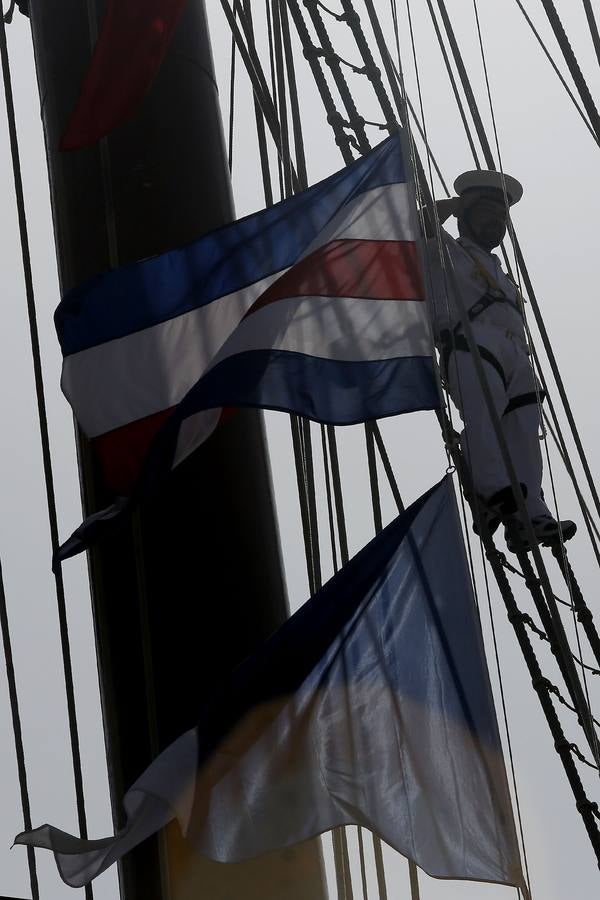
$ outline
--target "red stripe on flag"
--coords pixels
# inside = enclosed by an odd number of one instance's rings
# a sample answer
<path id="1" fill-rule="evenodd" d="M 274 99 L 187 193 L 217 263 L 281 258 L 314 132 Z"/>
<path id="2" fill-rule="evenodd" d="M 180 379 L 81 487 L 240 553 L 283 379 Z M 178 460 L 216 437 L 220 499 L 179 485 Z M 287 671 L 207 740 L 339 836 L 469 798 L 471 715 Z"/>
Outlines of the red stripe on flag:
<path id="1" fill-rule="evenodd" d="M 127 120 L 134 112 L 148 91 L 160 67 L 181 14 L 187 0 L 110 0 L 90 66 L 82 86 L 79 100 L 60 143 L 60 150 L 72 150 L 91 145 Z"/>
<path id="2" fill-rule="evenodd" d="M 98 452 L 103 476 L 106 486 L 118 495 L 124 496 L 130 494 L 152 442 L 163 424 L 172 412 L 173 408 L 169 408 L 106 433 L 93 439 L 92 443 Z"/>
<path id="3" fill-rule="evenodd" d="M 262 294 L 246 315 L 253 313 L 262 307 L 281 299 L 300 296 L 348 297 L 384 300 L 424 300 L 425 294 L 417 248 L 415 242 L 351 240 L 338 240 L 321 247 L 295 265 Z"/>
<path id="4" fill-rule="evenodd" d="M 93 439 L 92 444 L 97 451 L 105 484 L 108 489 L 120 496 L 126 496 L 130 494 L 137 480 L 145 458 L 156 435 L 175 407 L 172 407 L 108 432 Z M 221 412 L 219 425 L 229 420 L 236 412 L 236 407 L 224 407 Z"/>

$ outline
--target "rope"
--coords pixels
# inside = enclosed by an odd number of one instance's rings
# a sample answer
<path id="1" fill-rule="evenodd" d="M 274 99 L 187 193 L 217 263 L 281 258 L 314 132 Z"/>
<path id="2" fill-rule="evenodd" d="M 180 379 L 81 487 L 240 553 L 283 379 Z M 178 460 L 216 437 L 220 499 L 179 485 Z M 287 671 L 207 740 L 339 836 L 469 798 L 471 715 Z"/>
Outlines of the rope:
<path id="1" fill-rule="evenodd" d="M 279 6 L 280 12 L 280 20 L 289 89 L 290 103 L 296 162 L 299 181 L 302 188 L 308 187 L 308 179 L 301 117 L 300 112 L 296 77 L 287 6 L 285 2 L 281 2 Z"/>
<path id="2" fill-rule="evenodd" d="M 559 69 L 523 5 L 521 0 L 515 0 L 516 3 L 533 33 L 548 60 L 583 121 L 587 129 L 590 133 L 596 143 L 599 143 L 598 138 L 589 122 L 584 112 Z M 584 4 L 589 0 L 583 0 Z"/>
<path id="3" fill-rule="evenodd" d="M 308 62 L 324 106 L 327 116 L 327 120 L 334 132 L 336 143 L 339 148 L 345 163 L 350 164 L 354 158 L 351 150 L 349 137 L 344 130 L 342 118 L 336 108 L 333 97 L 317 56 L 313 52 L 314 48 L 297 0 L 287 0 L 289 10 L 292 16 L 303 50 L 304 55 Z"/>
<path id="4" fill-rule="evenodd" d="M 238 15 L 239 21 L 242 25 L 248 44 L 245 43 L 237 21 L 227 0 L 221 0 L 221 5 L 235 39 L 238 50 L 243 61 L 253 89 L 270 132 L 280 158 L 282 157 L 281 133 L 277 113 L 256 49 L 244 10 L 238 7 Z M 297 176 L 292 170 L 292 181 L 297 187 Z"/>
<path id="5" fill-rule="evenodd" d="M 565 547 L 553 546 L 552 553 L 556 560 L 566 582 L 571 588 L 573 614 L 577 616 L 578 621 L 582 624 L 598 665 L 600 665 L 600 637 L 594 623 L 592 613 L 587 605 L 569 562 Z"/>
<path id="6" fill-rule="evenodd" d="M 16 681 L 4 584 L 1 559 L 0 562 L 0 629 L 2 633 L 2 637 L 14 740 L 24 827 L 24 831 L 31 831 L 32 826 L 26 767 Z M 32 894 L 32 900 L 39 900 L 39 889 L 34 848 L 27 845 L 27 857 L 31 890 Z"/>
<path id="7" fill-rule="evenodd" d="M 365 35 L 360 16 L 354 7 L 352 0 L 341 0 L 348 24 L 354 36 L 359 52 L 364 63 L 364 69 L 374 90 L 384 116 L 388 129 L 391 133 L 397 130 L 398 126 L 393 107 L 383 83 L 380 70 L 376 65 L 369 43 Z"/>
<path id="8" fill-rule="evenodd" d="M 253 96 L 256 126 L 263 187 L 265 198 L 265 207 L 269 207 L 273 205 L 273 194 L 271 182 L 269 160 L 266 139 L 265 121 L 263 117 L 258 99 L 253 91 Z M 244 0 L 244 10 L 247 20 L 250 43 L 254 46 L 254 33 L 252 13 L 250 0 Z M 268 10 L 268 0 L 267 1 L 267 12 Z"/>
<path id="9" fill-rule="evenodd" d="M 229 99 L 229 119 L 228 142 L 228 167 L 231 176 L 233 168 L 233 153 L 234 131 L 235 107 L 235 85 L 236 63 L 236 45 L 234 37 L 232 33 L 231 42 L 230 82 Z M 234 8 L 234 16 L 237 16 L 237 4 Z"/>
<path id="10" fill-rule="evenodd" d="M 591 0 L 583 0 L 583 4 L 589 27 L 592 40 L 598 61 L 600 64 L 600 37 L 595 17 L 591 3 Z"/>
<path id="11" fill-rule="evenodd" d="M 446 7 L 444 0 L 437 0 L 438 6 L 443 23 L 463 89 L 474 123 L 479 140 L 482 147 L 486 164 L 489 169 L 495 169 L 493 157 L 491 150 L 470 82 Z"/>
<path id="12" fill-rule="evenodd" d="M 456 103 L 463 125 L 469 146 L 477 169 L 481 167 L 464 108 L 462 100 L 459 93 L 457 84 L 443 40 L 437 17 L 433 5 L 432 0 L 427 0 L 427 4 L 445 66 L 452 88 Z"/>
<path id="13" fill-rule="evenodd" d="M 600 115 L 591 94 L 559 15 L 554 4 L 553 0 L 540 0 L 543 6 L 571 75 L 576 86 L 596 136 L 600 141 Z"/>
<path id="14" fill-rule="evenodd" d="M 525 870 L 525 878 L 530 898 L 532 893 L 522 814 L 514 760 L 514 756 L 508 716 L 508 712 L 496 633 L 495 623 L 484 548 L 483 543 L 480 539 L 480 546 L 487 601 L 487 606 L 490 623 L 490 627 L 500 694 L 502 713 L 509 757 L 509 765 L 517 815 L 517 820 Z"/>
<path id="15" fill-rule="evenodd" d="M 358 112 L 354 100 L 343 73 L 339 60 L 335 52 L 318 7 L 309 3 L 307 8 L 322 48 L 326 53 L 325 62 L 326 60 L 348 116 L 349 122 L 356 135 L 358 148 L 361 153 L 367 153 L 370 149 L 370 144 L 364 128 L 364 121 Z"/>
<path id="16" fill-rule="evenodd" d="M 600 833 L 578 772 L 571 757 L 571 746 L 565 737 L 560 722 L 548 691 L 528 635 L 522 620 L 522 615 L 516 604 L 513 593 L 505 573 L 498 554 L 494 547 L 488 530 L 484 523 L 482 536 L 487 556 L 492 568 L 507 610 L 508 618 L 513 627 L 541 706 L 554 741 L 555 748 L 560 757 L 565 772 L 575 798 L 577 809 L 581 815 L 597 859 L 600 865 Z"/>
<path id="17" fill-rule="evenodd" d="M 55 494 L 44 389 L 40 347 L 35 302 L 21 168 L 5 24 L 0 15 L 0 51 L 18 218 L 33 365 L 49 523 L 52 549 L 54 554 L 59 544 Z M 59 566 L 55 574 L 55 585 L 66 698 L 78 820 L 81 838 L 87 838 L 87 827 L 79 740 L 64 586 L 61 570 Z M 86 888 L 86 900 L 93 900 L 93 889 L 89 884 Z"/>
<path id="18" fill-rule="evenodd" d="M 359 858 L 361 877 L 361 881 L 363 900 L 369 900 L 368 895 L 368 887 L 363 836 L 363 828 L 359 826 L 357 828 L 357 835 L 359 851 Z"/>
<path id="19" fill-rule="evenodd" d="M 278 91 L 275 66 L 274 41 L 273 25 L 272 21 L 270 0 L 265 0 L 265 4 L 267 23 L 267 27 L 269 50 L 269 58 L 271 81 L 271 87 L 274 104 L 278 107 Z M 278 153 L 277 160 L 277 165 L 280 199 L 285 196 L 285 192 L 283 178 L 283 168 L 281 156 Z"/>

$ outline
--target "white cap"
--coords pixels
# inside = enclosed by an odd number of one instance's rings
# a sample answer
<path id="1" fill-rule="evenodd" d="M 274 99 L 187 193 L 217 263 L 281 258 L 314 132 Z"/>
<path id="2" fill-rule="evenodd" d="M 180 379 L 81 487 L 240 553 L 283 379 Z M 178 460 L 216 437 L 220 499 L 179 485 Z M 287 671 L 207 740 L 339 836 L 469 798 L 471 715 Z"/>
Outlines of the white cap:
<path id="1" fill-rule="evenodd" d="M 520 200 L 523 194 L 523 187 L 516 179 L 509 175 L 489 170 L 474 170 L 463 173 L 454 181 L 454 189 L 459 196 L 469 189 L 494 189 L 504 193 L 505 184 L 509 205 L 514 205 Z"/>

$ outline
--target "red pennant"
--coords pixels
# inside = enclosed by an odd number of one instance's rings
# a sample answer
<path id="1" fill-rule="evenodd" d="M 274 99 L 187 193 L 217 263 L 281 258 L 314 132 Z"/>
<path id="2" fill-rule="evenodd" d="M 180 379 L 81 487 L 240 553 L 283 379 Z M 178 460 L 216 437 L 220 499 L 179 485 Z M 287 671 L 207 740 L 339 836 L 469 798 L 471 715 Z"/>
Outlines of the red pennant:
<path id="1" fill-rule="evenodd" d="M 130 118 L 147 93 L 160 67 L 185 4 L 187 0 L 109 0 L 104 22 L 78 102 L 59 145 L 61 150 L 79 149 L 93 144 Z"/>

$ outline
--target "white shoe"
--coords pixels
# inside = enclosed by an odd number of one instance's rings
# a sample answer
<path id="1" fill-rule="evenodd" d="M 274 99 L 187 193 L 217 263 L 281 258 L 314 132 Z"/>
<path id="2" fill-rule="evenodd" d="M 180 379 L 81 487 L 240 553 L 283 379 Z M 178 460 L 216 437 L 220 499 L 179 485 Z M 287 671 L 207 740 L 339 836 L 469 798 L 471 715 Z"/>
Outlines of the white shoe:
<path id="1" fill-rule="evenodd" d="M 543 546 L 551 546 L 560 541 L 561 537 L 563 542 L 570 540 L 575 534 L 577 530 L 576 524 L 570 520 L 563 520 L 559 522 L 549 514 L 535 517 L 531 520 L 532 527 L 539 544 Z M 531 547 L 525 525 L 516 513 L 505 520 L 505 536 L 507 547 L 510 552 L 517 552 L 517 550 L 530 551 Z"/>

